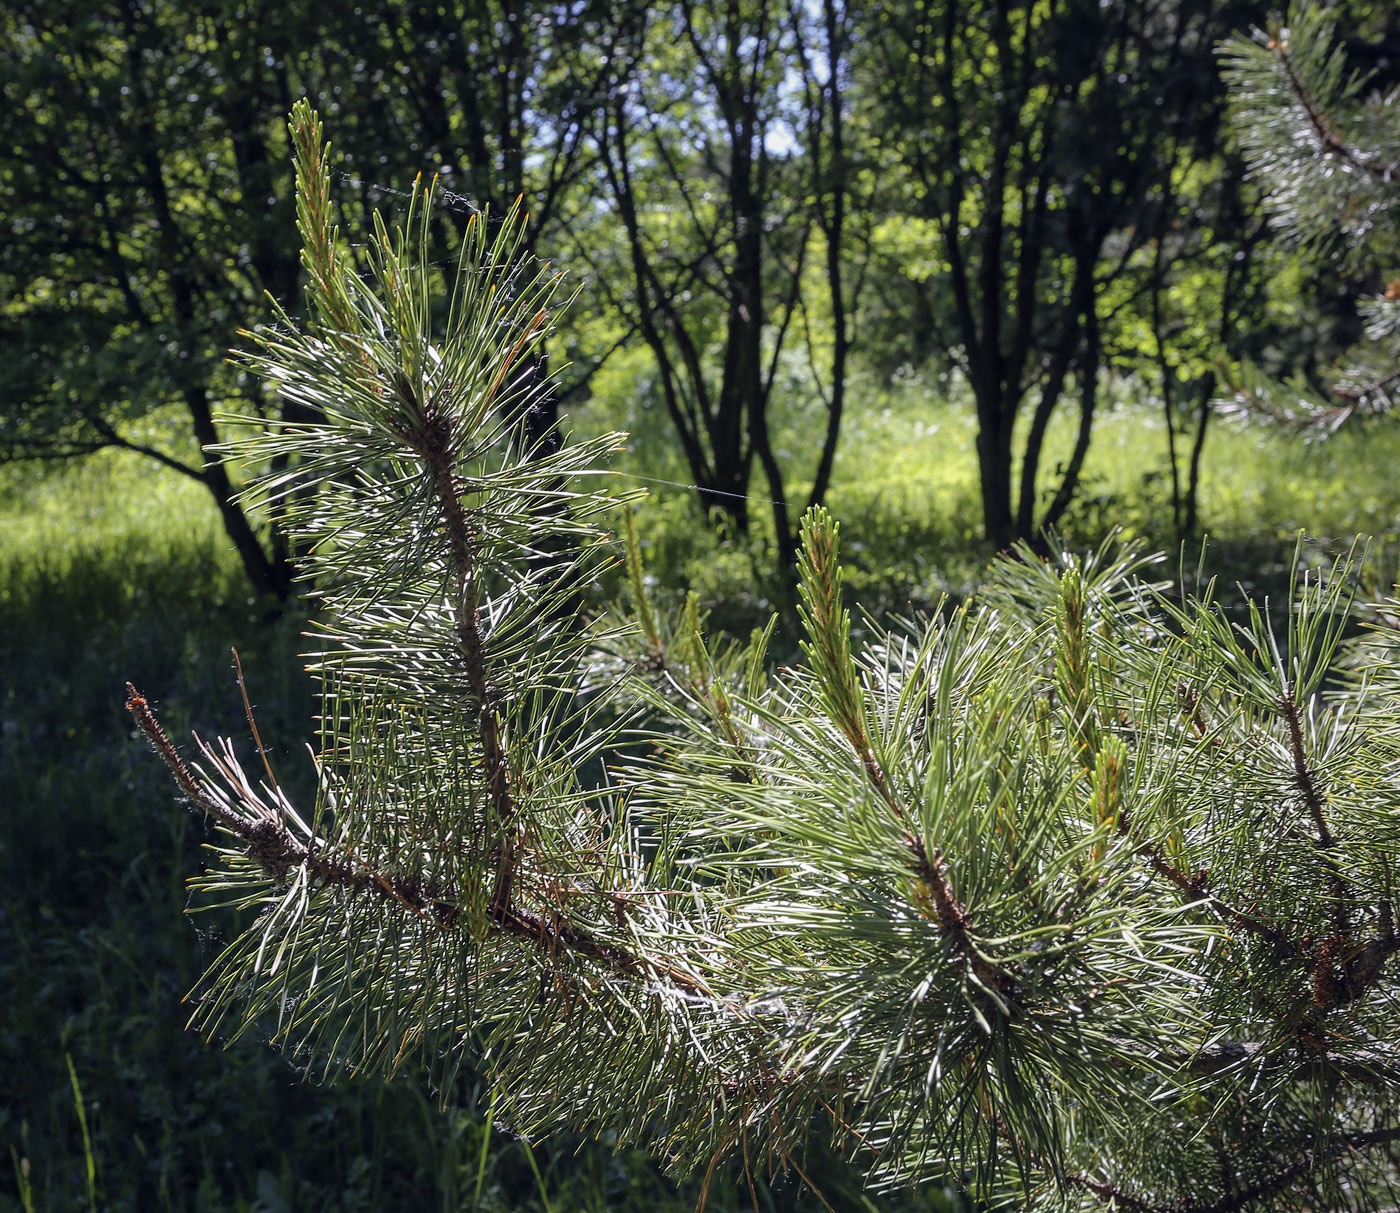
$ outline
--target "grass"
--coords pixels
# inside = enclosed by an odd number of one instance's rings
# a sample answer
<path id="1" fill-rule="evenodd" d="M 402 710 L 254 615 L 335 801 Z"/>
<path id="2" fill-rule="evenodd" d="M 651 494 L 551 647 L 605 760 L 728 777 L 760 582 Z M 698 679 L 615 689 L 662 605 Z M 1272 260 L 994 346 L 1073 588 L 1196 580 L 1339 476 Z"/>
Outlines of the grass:
<path id="1" fill-rule="evenodd" d="M 184 879 L 198 869 L 204 826 L 175 804 L 164 773 L 126 721 L 123 684 L 128 677 L 154 698 L 175 735 L 245 732 L 228 651 L 239 648 L 266 739 L 281 738 L 280 777 L 307 771 L 298 746 L 310 732 L 313 698 L 298 665 L 299 621 L 268 621 L 265 605 L 251 599 L 201 488 L 127 458 L 100 456 L 67 468 L 0 469 L 0 852 L 0 1164 L 1 1210 L 263 1210 L 675 1210 L 694 1207 L 695 1188 L 679 1188 L 642 1156 L 568 1138 L 525 1145 L 490 1123 L 488 1093 L 468 1083 L 450 1093 L 447 1113 L 409 1082 L 307 1086 L 286 1059 L 249 1038 L 224 1051 L 186 1032 L 183 998 L 228 923 L 186 919 Z M 850 582 L 870 609 L 908 611 L 972 587 L 988 555 L 979 542 L 970 409 L 930 384 L 864 385 L 845 434 L 831 496 L 851 559 Z M 1212 431 L 1200 506 L 1213 536 L 1209 565 L 1227 580 L 1273 591 L 1286 577 L 1296 529 L 1311 529 L 1310 554 L 1324 558 L 1360 531 L 1389 536 L 1400 517 L 1400 427 L 1377 425 L 1316 447 L 1221 426 Z M 696 588 L 719 624 L 743 630 L 782 600 L 783 586 L 768 575 L 763 540 L 714 539 L 684 489 L 661 488 L 638 514 L 652 572 L 664 586 Z M 1160 418 L 1126 400 L 1105 413 L 1066 533 L 1076 543 L 1095 542 L 1110 525 L 1170 548 Z M 682 481 L 655 410 L 627 415 L 581 414 L 580 428 L 631 422 L 637 436 L 620 472 Z M 831 1163 L 820 1179 L 839 1208 L 874 1208 L 848 1174 Z M 819 1208 L 789 1184 L 760 1188 L 761 1209 Z M 780 442 L 799 463 L 810 418 L 792 417 Z M 750 1208 L 748 1194 L 716 1186 L 712 1209 Z M 914 1194 L 898 1208 L 947 1208 L 939 1193 Z M 1070 436 L 1055 432 L 1046 466 L 1063 457 Z"/>
<path id="2" fill-rule="evenodd" d="M 166 778 L 126 720 L 123 683 L 129 677 L 155 694 L 174 733 L 242 733 L 228 650 L 236 643 L 250 669 L 268 737 L 307 737 L 313 700 L 296 664 L 297 621 L 267 622 L 263 605 L 250 599 L 200 489 L 123 460 L 103 458 L 26 482 L 11 472 L 3 497 L 5 541 L 0 576 L 0 662 L 5 684 L 0 799 L 9 809 L 0 856 L 0 986 L 9 992 L 0 1032 L 0 1136 L 15 1150 L 15 1192 L 0 1207 L 241 1210 L 528 1207 L 538 1189 L 525 1151 L 502 1136 L 483 1157 L 484 1123 L 470 1090 L 458 1094 L 463 1111 L 442 1115 L 412 1084 L 355 1084 L 325 1089 L 304 1085 L 286 1060 L 250 1039 L 222 1052 L 185 1031 L 182 997 L 209 956 L 208 946 L 184 915 L 184 878 L 198 869 L 202 826 L 174 802 Z M 572 1207 L 602 1207 L 582 1190 Z"/>

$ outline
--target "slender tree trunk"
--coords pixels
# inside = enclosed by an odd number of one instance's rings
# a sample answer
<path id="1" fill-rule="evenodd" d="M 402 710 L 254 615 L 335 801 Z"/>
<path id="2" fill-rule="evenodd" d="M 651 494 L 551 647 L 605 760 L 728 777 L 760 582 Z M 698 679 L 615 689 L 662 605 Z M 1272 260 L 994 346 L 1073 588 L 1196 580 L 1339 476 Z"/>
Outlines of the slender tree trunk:
<path id="1" fill-rule="evenodd" d="M 1081 401 L 1080 422 L 1074 447 L 1059 486 L 1041 525 L 1041 530 L 1049 530 L 1058 524 L 1074 497 L 1091 438 L 1097 398 L 1097 387 L 1101 356 L 1101 340 L 1096 305 L 1092 303 L 1085 316 L 1083 357 L 1078 371 L 1081 387 Z"/>
<path id="2" fill-rule="evenodd" d="M 979 427 L 976 442 L 985 537 L 998 551 L 1010 547 L 1016 537 L 1011 501 L 1012 497 L 1012 468 L 1011 445 L 1003 423 L 1002 412 L 1005 404 L 997 397 L 984 406 L 979 400 Z"/>
<path id="3" fill-rule="evenodd" d="M 206 390 L 201 384 L 186 387 L 184 395 L 195 435 L 205 453 L 205 462 L 201 479 L 213 497 L 225 529 L 241 560 L 249 580 L 258 592 L 272 594 L 284 602 L 291 593 L 293 571 L 284 545 L 277 545 L 272 556 L 265 550 L 248 517 L 236 499 L 236 492 L 223 461 L 208 451 L 219 439 L 212 417 Z"/>
<path id="4" fill-rule="evenodd" d="M 810 506 L 824 503 L 830 483 L 844 411 L 846 368 L 851 346 L 843 274 L 848 170 L 844 133 L 844 108 L 839 76 L 846 39 L 835 0 L 823 0 L 823 12 L 828 58 L 828 78 L 825 90 L 830 129 L 828 154 L 822 179 L 817 180 L 817 207 L 824 220 L 821 224 L 825 239 L 829 297 L 832 313 L 831 391 L 825 435 L 809 501 Z M 829 212 L 822 195 L 830 195 Z"/>
<path id="5" fill-rule="evenodd" d="M 1080 338 L 1078 325 L 1071 322 L 1055 353 L 1028 430 L 1022 456 L 1016 528 L 1017 535 L 1022 538 L 1033 537 L 1036 526 L 1036 497 L 1039 466 L 1049 422 L 1062 396 L 1065 382 L 1073 359 L 1073 352 Z"/>
<path id="6" fill-rule="evenodd" d="M 748 496 L 752 452 L 745 438 L 758 421 L 751 412 L 756 403 L 751 393 L 752 383 L 746 383 L 748 355 L 743 318 L 737 314 L 743 309 L 737 302 L 731 305 L 725 367 L 709 428 L 713 473 L 706 509 L 721 514 L 738 534 L 747 533 L 749 523 Z M 702 501 L 708 496 L 702 487 Z"/>
<path id="7" fill-rule="evenodd" d="M 823 443 L 809 499 L 809 506 L 823 504 L 830 486 L 844 413 L 846 370 L 850 347 L 844 303 L 838 296 L 842 288 L 839 268 L 829 268 L 833 314 L 833 341 L 831 394 Z M 840 262 L 838 254 L 829 260 Z"/>
<path id="8" fill-rule="evenodd" d="M 1211 404 L 1216 384 L 1216 374 L 1212 371 L 1205 376 L 1199 391 L 1197 410 L 1197 423 L 1190 454 L 1186 491 L 1184 495 L 1181 534 L 1183 538 L 1195 536 L 1199 524 L 1198 510 L 1201 463 L 1206 440 L 1208 423 L 1212 414 Z"/>
<path id="9" fill-rule="evenodd" d="M 760 416 L 755 421 L 750 432 L 750 441 L 762 467 L 769 485 L 771 510 L 773 515 L 780 566 L 784 569 L 796 568 L 798 549 L 791 525 L 781 470 L 773 450 L 767 428 L 766 418 Z"/>
<path id="10" fill-rule="evenodd" d="M 1162 387 L 1162 398 L 1163 416 L 1166 432 L 1171 491 L 1171 504 L 1174 529 L 1178 542 L 1185 538 L 1186 533 L 1183 524 L 1183 503 L 1180 471 L 1178 459 L 1175 408 L 1173 389 L 1173 373 L 1168 365 L 1159 341 L 1159 376 Z"/>
<path id="11" fill-rule="evenodd" d="M 1161 384 L 1163 415 L 1166 428 L 1167 448 L 1171 485 L 1171 502 L 1174 529 L 1178 542 L 1185 538 L 1183 523 L 1183 508 L 1180 471 L 1178 460 L 1174 392 L 1175 374 L 1169 364 L 1161 301 L 1164 279 L 1163 253 L 1164 249 L 1163 232 L 1159 229 L 1154 252 L 1152 275 L 1150 311 L 1159 379 Z"/>
<path id="12" fill-rule="evenodd" d="M 204 339 L 199 329 L 188 240 L 179 225 L 159 154 L 160 144 L 153 117 L 154 103 L 147 92 L 140 57 L 150 41 L 149 17 L 135 0 L 125 0 L 122 7 L 141 148 L 133 166 L 148 193 L 160 243 L 169 270 L 172 315 L 185 346 L 196 351 Z M 283 545 L 268 553 L 239 503 L 226 467 L 211 450 L 219 441 L 205 384 L 194 373 L 182 389 L 195 436 L 203 453 L 202 481 L 212 495 L 226 531 L 255 590 L 285 600 L 291 592 L 292 570 Z"/>

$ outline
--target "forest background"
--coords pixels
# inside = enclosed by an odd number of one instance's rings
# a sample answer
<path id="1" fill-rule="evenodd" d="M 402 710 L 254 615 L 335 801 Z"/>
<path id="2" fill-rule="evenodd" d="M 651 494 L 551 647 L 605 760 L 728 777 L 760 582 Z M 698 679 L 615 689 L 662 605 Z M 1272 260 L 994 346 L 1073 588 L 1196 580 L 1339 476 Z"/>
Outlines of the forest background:
<path id="1" fill-rule="evenodd" d="M 1052 527 L 1081 548 L 1121 531 L 1197 563 L 1250 591 L 1280 591 L 1300 527 L 1307 560 L 1326 560 L 1360 531 L 1376 536 L 1371 577 L 1392 575 L 1400 437 L 1384 421 L 1316 442 L 1221 422 L 1217 403 L 1247 389 L 1254 371 L 1318 382 L 1360 330 L 1355 301 L 1384 287 L 1383 269 L 1279 242 L 1227 128 L 1216 42 L 1271 17 L 1256 3 L 938 0 L 863 6 L 830 0 L 542 5 L 183 5 L 127 2 L 15 4 L 0 17 L 5 139 L 0 147 L 0 211 L 9 230 L 0 270 L 0 803 L 7 807 L 0 862 L 0 1127 L 14 1166 L 0 1208 L 653 1208 L 694 1204 L 642 1159 L 593 1144 L 503 1137 L 468 1081 L 445 1114 L 409 1084 L 308 1088 L 285 1060 L 246 1042 L 223 1053 L 184 1033 L 181 1000 L 209 956 L 180 911 L 203 832 L 170 798 L 121 711 L 126 676 L 155 692 L 174 731 L 239 732 L 229 648 L 260 658 L 256 694 L 269 735 L 308 735 L 313 706 L 296 657 L 305 616 L 276 517 L 240 505 L 235 489 L 250 472 L 200 453 L 229 434 L 223 414 L 266 420 L 286 407 L 224 360 L 240 329 L 268 316 L 265 293 L 296 312 L 301 279 L 285 114 L 305 94 L 322 110 L 335 145 L 342 230 L 357 241 L 376 206 L 393 215 L 417 173 L 435 174 L 450 194 L 438 238 L 449 255 L 471 213 L 528 207 L 532 250 L 564 268 L 577 293 L 549 360 L 560 384 L 535 417 L 536 432 L 629 430 L 617 484 L 654 490 L 636 520 L 659 594 L 695 593 L 715 626 L 740 633 L 775 610 L 790 615 L 796 518 L 821 501 L 845 522 L 853 595 L 871 613 L 909 613 L 969 591 L 994 551 Z M 1349 58 L 1385 88 L 1400 81 L 1400 52 L 1385 4 L 1346 3 L 1335 10 Z M 869 1205 L 833 1159 L 823 1186 Z M 781 1182 L 760 1197 L 775 1209 L 812 1201 Z M 949 1193 L 901 1197 L 916 1207 L 950 1208 Z"/>

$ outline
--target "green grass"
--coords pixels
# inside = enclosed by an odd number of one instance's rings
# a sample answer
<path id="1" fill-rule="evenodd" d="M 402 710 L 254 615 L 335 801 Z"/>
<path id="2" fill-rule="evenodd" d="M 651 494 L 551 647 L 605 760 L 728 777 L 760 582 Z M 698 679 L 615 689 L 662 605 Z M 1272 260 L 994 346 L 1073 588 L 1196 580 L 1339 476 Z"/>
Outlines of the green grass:
<path id="1" fill-rule="evenodd" d="M 229 654 L 235 644 L 247 665 L 267 736 L 283 738 L 283 769 L 307 765 L 295 752 L 311 726 L 311 690 L 296 666 L 297 621 L 267 622 L 265 605 L 251 600 L 201 489 L 122 459 L 101 458 L 35 479 L 9 471 L 0 500 L 5 540 L 0 562 L 0 667 L 3 677 L 0 801 L 8 808 L 0 858 L 0 982 L 7 1009 L 0 1023 L 0 1136 L 16 1155 L 13 1196 L 0 1183 L 0 1208 L 22 1208 L 21 1178 L 35 1209 L 456 1209 L 473 1207 L 485 1128 L 471 1089 L 455 1093 L 464 1110 L 444 1115 L 413 1085 L 351 1083 L 327 1089 L 304 1084 L 286 1059 L 250 1039 L 224 1052 L 186 1031 L 183 999 L 213 947 L 184 916 L 185 878 L 199 868 L 202 825 L 176 804 L 165 774 L 126 720 L 124 682 L 129 677 L 154 696 L 173 733 L 244 733 Z M 486 1154 L 480 1208 L 540 1205 L 526 1151 L 499 1135 Z M 609 1177 L 582 1169 L 552 1183 L 556 1207 L 593 1207 Z M 81 1089 L 86 1134 L 72 1078 Z"/>
<path id="2" fill-rule="evenodd" d="M 252 599 L 202 488 L 130 458 L 104 455 L 69 467 L 0 469 L 0 974 L 0 1168 L 14 1164 L 0 1186 L 0 1209 L 264 1210 L 691 1209 L 696 1189 L 679 1189 L 644 1157 L 566 1138 L 525 1146 L 486 1122 L 485 1093 L 466 1082 L 443 1112 L 411 1082 L 305 1085 L 289 1061 L 251 1037 L 226 1050 L 186 1032 L 183 998 L 228 923 L 185 918 L 185 879 L 198 870 L 204 826 L 175 803 L 163 769 L 133 732 L 122 705 L 127 678 L 153 697 L 173 734 L 245 734 L 229 653 L 237 646 L 284 781 L 306 778 L 313 697 L 297 661 L 300 625 Z M 980 543 L 970 408 L 915 383 L 858 386 L 832 489 L 856 595 L 871 610 L 911 611 L 973 587 L 989 555 Z M 1375 425 L 1309 448 L 1290 438 L 1216 425 L 1210 437 L 1200 510 L 1213 538 L 1207 564 L 1225 580 L 1274 593 L 1285 585 L 1296 529 L 1309 528 L 1312 559 L 1338 551 L 1358 532 L 1390 536 L 1400 515 L 1400 426 Z M 784 602 L 785 585 L 770 574 L 764 541 L 715 538 L 685 490 L 660 487 L 638 514 L 651 574 L 667 589 L 696 588 L 718 624 L 742 631 Z M 1155 411 L 1126 402 L 1105 411 L 1066 534 L 1075 544 L 1095 543 L 1114 524 L 1155 546 L 1172 548 L 1161 423 Z M 620 472 L 683 481 L 656 409 L 580 414 L 579 428 L 633 424 L 633 448 Z M 821 1177 L 838 1208 L 864 1207 L 849 1174 L 830 1164 Z M 789 1184 L 758 1190 L 761 1209 L 819 1208 Z M 788 417 L 779 445 L 801 466 L 812 418 Z M 712 1209 L 750 1208 L 749 1196 L 732 1183 L 714 1189 Z M 1046 467 L 1063 458 L 1071 436 L 1065 427 L 1053 433 Z M 899 1207 L 945 1208 L 937 1193 L 922 1193 Z"/>

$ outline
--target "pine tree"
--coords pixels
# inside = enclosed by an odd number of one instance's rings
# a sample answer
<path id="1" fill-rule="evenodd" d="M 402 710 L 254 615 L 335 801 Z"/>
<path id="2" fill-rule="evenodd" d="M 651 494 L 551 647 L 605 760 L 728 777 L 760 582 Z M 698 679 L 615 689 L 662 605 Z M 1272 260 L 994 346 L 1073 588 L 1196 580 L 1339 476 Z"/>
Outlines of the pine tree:
<path id="1" fill-rule="evenodd" d="M 1349 71 L 1344 50 L 1338 43 L 1330 7 L 1310 0 L 1293 4 L 1286 21 L 1252 39 L 1233 39 L 1222 47 L 1222 65 L 1232 92 L 1232 124 L 1281 236 L 1318 251 L 1322 272 L 1346 271 L 1388 282 L 1381 293 L 1360 303 L 1366 340 L 1344 354 L 1323 389 L 1298 376 L 1285 384 L 1272 383 L 1255 368 L 1245 366 L 1231 403 L 1238 409 L 1326 435 L 1350 419 L 1391 413 L 1400 399 L 1400 159 L 1400 88 L 1381 95 L 1366 78 Z"/>
<path id="2" fill-rule="evenodd" d="M 368 280 L 352 275 L 333 228 L 320 124 L 303 103 L 292 119 L 311 316 L 301 327 L 280 313 L 247 361 L 284 395 L 313 404 L 323 421 L 254 433 L 238 452 L 253 467 L 287 455 L 288 471 L 257 489 L 285 501 L 321 604 L 315 671 L 324 693 L 314 804 L 293 805 L 254 734 L 256 772 L 223 740 L 185 760 L 135 689 L 129 705 L 192 807 L 212 819 L 222 840 L 200 888 L 257 916 L 216 958 L 196 995 L 198 1025 L 227 1038 L 257 1028 L 323 1077 L 408 1070 L 445 1089 L 467 1060 L 494 1086 L 497 1114 L 527 1135 L 568 1127 L 642 1143 L 683 1173 L 774 1167 L 801 1173 L 812 1143 L 827 1141 L 884 1185 L 953 1180 L 992 1207 L 1211 1211 L 1380 1207 L 1400 1187 L 1394 889 L 1400 846 L 1400 622 L 1385 610 L 1364 645 L 1344 641 L 1354 594 L 1351 563 L 1300 577 L 1295 600 L 1232 622 L 1208 591 L 1185 603 L 1166 594 L 1153 559 L 1104 552 L 1006 559 L 976 599 L 915 623 L 853 627 L 842 584 L 839 526 L 821 509 L 804 518 L 800 567 L 802 661 L 774 670 L 763 631 L 741 646 L 710 641 L 694 601 L 674 618 L 650 601 L 626 505 L 597 476 L 616 440 L 564 446 L 532 460 L 510 429 L 512 369 L 549 330 L 557 277 L 515 256 L 520 217 L 469 229 L 456 271 L 441 279 L 430 255 L 432 186 L 419 184 L 404 229 L 376 225 Z M 615 552 L 599 520 L 619 508 L 636 623 L 578 618 L 579 587 Z"/>

